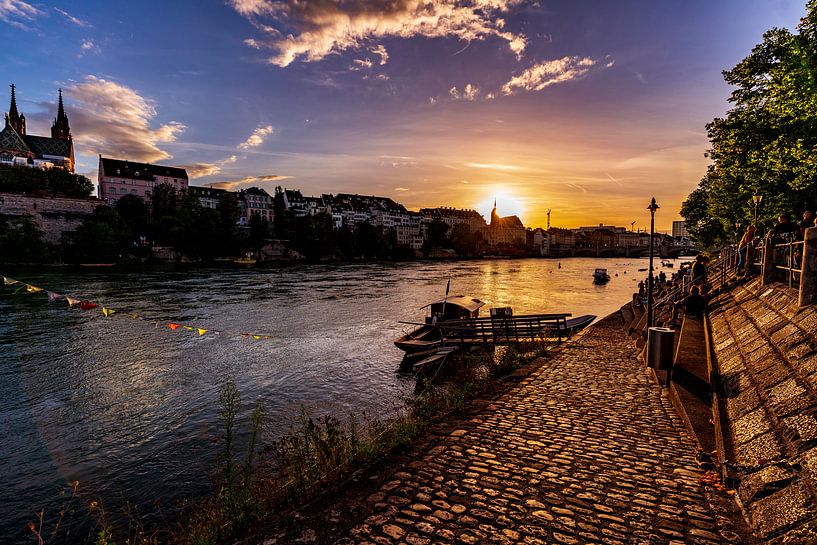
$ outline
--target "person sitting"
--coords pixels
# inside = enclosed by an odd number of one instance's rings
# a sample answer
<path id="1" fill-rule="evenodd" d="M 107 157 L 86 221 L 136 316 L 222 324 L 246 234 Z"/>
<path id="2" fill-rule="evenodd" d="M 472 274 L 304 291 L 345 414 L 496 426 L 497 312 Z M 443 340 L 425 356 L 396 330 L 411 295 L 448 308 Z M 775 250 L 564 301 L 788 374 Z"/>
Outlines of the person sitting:
<path id="1" fill-rule="evenodd" d="M 701 294 L 699 289 L 697 286 L 693 286 L 690 294 L 679 303 L 683 306 L 685 314 L 688 316 L 696 318 L 702 318 L 707 306 L 707 301 Z"/>
<path id="2" fill-rule="evenodd" d="M 798 225 L 800 232 L 800 238 L 801 240 L 805 238 L 805 230 L 812 227 L 815 227 L 814 213 L 810 211 L 804 211 L 802 220 Z"/>
<path id="3" fill-rule="evenodd" d="M 795 233 L 799 232 L 797 225 L 794 224 L 788 214 L 782 214 L 778 216 L 778 222 L 771 230 L 772 234 L 776 236 L 790 236 Z"/>

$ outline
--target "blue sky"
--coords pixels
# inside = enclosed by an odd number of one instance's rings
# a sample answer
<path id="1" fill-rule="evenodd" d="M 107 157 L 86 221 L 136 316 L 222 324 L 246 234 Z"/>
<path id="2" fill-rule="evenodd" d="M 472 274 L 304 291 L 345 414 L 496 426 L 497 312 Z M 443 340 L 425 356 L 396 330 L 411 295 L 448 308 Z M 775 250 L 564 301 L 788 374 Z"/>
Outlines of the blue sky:
<path id="1" fill-rule="evenodd" d="M 0 35 L 6 45 L 0 53 L 0 65 L 7 80 L 0 88 L 0 105 L 7 110 L 10 82 L 18 86 L 18 105 L 27 117 L 31 134 L 48 134 L 58 86 L 63 88 L 79 160 L 77 171 L 95 176 L 97 155 L 188 166 L 196 184 L 300 188 L 306 194 L 353 192 L 391 196 L 408 207 L 437 206 L 475 207 L 484 214 L 496 196 L 502 214 L 518 213 L 528 226 L 544 225 L 548 207 L 557 226 L 601 223 L 646 226 L 644 208 L 653 194 L 662 206 L 657 225 L 668 229 L 684 198 L 706 172 L 705 123 L 726 111 L 729 91 L 720 74 L 743 58 L 771 26 L 794 28 L 805 9 L 802 1 L 653 1 L 397 0 L 388 3 L 371 0 L 289 2 L 270 0 L 46 3 L 0 0 Z"/>

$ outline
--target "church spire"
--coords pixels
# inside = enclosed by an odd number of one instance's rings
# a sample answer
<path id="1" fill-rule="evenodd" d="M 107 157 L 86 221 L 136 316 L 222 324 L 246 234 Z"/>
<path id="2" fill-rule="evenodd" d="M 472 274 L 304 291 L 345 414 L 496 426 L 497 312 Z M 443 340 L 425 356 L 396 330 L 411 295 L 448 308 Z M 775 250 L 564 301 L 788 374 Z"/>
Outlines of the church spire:
<path id="1" fill-rule="evenodd" d="M 25 135 L 25 116 L 19 114 L 16 102 L 15 84 L 11 83 L 11 100 L 8 115 L 8 124 L 12 126 L 18 134 Z"/>
<path id="2" fill-rule="evenodd" d="M 52 138 L 65 139 L 71 139 L 70 129 L 67 116 L 65 113 L 63 102 L 61 89 L 59 89 L 58 108 L 58 112 L 51 129 Z"/>
<path id="3" fill-rule="evenodd" d="M 496 197 L 494 201 L 494 206 L 491 215 L 491 225 L 495 225 L 498 224 L 499 217 L 497 211 L 497 204 Z"/>

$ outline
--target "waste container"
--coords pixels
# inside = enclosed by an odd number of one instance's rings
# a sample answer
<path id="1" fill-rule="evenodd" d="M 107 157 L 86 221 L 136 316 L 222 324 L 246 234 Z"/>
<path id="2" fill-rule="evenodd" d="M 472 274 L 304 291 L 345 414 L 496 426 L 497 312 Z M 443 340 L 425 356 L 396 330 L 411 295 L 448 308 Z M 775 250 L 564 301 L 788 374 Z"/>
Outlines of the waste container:
<path id="1" fill-rule="evenodd" d="M 662 327 L 651 327 L 648 329 L 647 350 L 647 366 L 659 370 L 668 370 L 672 368 L 674 356 L 674 340 L 675 332 L 673 329 Z"/>

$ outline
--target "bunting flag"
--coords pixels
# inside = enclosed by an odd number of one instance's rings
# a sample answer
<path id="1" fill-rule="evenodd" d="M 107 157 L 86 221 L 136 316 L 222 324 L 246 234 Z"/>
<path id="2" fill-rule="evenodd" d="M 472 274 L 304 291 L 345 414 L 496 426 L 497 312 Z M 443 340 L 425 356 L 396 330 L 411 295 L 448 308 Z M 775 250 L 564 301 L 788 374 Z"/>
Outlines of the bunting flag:
<path id="1" fill-rule="evenodd" d="M 199 338 L 207 334 L 211 336 L 221 336 L 222 334 L 239 335 L 243 338 L 257 340 L 270 340 L 272 336 L 258 333 L 227 331 L 205 328 L 192 324 L 182 324 L 174 322 L 168 322 L 146 318 L 136 313 L 123 311 L 98 304 L 92 301 L 79 299 L 63 294 L 47 290 L 6 276 L 2 276 L 4 286 L 21 285 L 14 293 L 19 293 L 24 290 L 29 293 L 45 292 L 49 303 L 62 299 L 66 300 L 68 307 L 78 306 L 83 311 L 100 308 L 103 316 L 107 318 L 117 314 L 122 314 L 136 320 L 151 323 L 157 328 L 165 324 L 173 331 L 181 329 L 196 333 Z"/>

